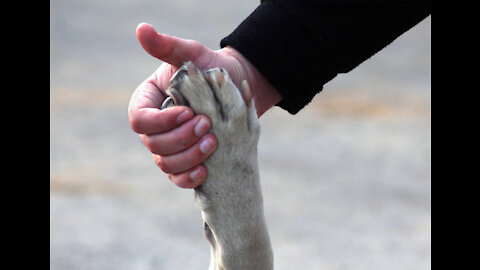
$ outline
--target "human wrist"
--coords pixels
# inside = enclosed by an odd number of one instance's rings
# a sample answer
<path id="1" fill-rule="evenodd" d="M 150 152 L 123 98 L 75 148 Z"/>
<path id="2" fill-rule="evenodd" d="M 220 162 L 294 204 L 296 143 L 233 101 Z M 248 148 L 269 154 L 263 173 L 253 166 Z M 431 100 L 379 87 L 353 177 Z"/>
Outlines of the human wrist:
<path id="1" fill-rule="evenodd" d="M 219 50 L 224 53 L 234 58 L 239 65 L 239 70 L 241 70 L 241 80 L 247 80 L 251 90 L 255 103 L 257 110 L 258 117 L 260 116 L 280 101 L 282 100 L 282 96 L 278 91 L 263 75 L 253 64 L 238 51 L 234 47 L 227 46 Z"/>

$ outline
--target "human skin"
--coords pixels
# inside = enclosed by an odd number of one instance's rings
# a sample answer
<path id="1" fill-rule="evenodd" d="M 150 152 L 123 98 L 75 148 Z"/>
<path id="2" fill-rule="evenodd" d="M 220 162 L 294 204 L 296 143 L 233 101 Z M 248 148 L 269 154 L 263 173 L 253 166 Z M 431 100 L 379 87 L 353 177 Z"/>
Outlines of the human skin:
<path id="1" fill-rule="evenodd" d="M 128 109 L 129 120 L 133 131 L 139 134 L 142 142 L 152 153 L 155 162 L 168 176 L 173 183 L 182 188 L 194 188 L 200 185 L 205 181 L 208 172 L 202 164 L 215 150 L 217 146 L 217 140 L 214 134 L 208 133 L 212 124 L 209 118 L 203 115 L 195 115 L 190 108 L 183 106 L 177 106 L 166 109 L 160 110 L 161 104 L 167 96 L 165 92 L 171 77 L 184 62 L 191 61 L 200 69 L 208 69 L 218 67 L 225 69 L 234 83 L 239 87 L 244 79 L 248 82 L 257 111 L 259 117 L 282 99 L 277 91 L 249 61 L 233 48 L 227 47 L 217 50 L 211 50 L 195 40 L 187 40 L 172 36 L 157 33 L 153 26 L 143 22 L 137 26 L 136 33 L 137 38 L 144 50 L 153 56 L 163 61 L 157 70 L 138 86 L 132 95 Z"/>

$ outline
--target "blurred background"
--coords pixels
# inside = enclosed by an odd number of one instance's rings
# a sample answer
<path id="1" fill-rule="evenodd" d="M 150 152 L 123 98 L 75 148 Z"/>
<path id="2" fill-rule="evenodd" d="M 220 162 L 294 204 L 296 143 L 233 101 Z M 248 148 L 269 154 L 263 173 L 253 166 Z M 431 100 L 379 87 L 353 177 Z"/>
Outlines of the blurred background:
<path id="1" fill-rule="evenodd" d="M 138 135 L 131 131 L 127 116 L 129 98 L 135 88 L 162 63 L 144 52 L 135 37 L 135 28 L 141 22 L 149 22 L 160 32 L 199 41 L 212 49 L 219 49 L 219 40 L 229 34 L 259 4 L 258 0 L 229 1 L 225 0 L 164 0 L 158 1 L 136 0 L 50 0 L 50 262 L 52 270 L 85 270 L 207 269 L 209 264 L 209 245 L 203 234 L 200 212 L 193 204 L 193 191 L 180 189 L 173 185 L 154 163 L 150 153 L 141 143 Z M 274 108 L 261 117 L 262 132 L 259 144 L 259 162 L 267 220 L 274 250 L 276 269 L 400 269 L 431 269 L 431 21 L 430 16 L 349 74 L 336 76 L 304 110 L 293 116 L 278 108 Z"/>

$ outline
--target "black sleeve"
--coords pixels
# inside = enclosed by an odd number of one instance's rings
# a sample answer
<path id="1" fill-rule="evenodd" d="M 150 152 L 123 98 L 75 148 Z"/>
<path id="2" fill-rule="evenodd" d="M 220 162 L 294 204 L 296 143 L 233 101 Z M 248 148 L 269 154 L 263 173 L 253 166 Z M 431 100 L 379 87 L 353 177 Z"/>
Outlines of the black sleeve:
<path id="1" fill-rule="evenodd" d="M 283 96 L 283 100 L 276 105 L 294 114 L 303 108 L 322 89 L 324 84 L 331 80 L 339 73 L 347 73 L 361 63 L 389 44 L 399 36 L 431 14 L 431 0 L 335 0 L 265 0 L 234 31 L 220 42 L 220 47 L 231 46 L 237 50 L 252 63 Z"/>

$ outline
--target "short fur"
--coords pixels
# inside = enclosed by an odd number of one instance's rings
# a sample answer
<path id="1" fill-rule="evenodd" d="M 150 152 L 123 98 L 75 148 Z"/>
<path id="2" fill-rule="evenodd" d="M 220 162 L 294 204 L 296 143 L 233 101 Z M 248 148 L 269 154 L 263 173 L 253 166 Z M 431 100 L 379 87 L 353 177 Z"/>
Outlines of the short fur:
<path id="1" fill-rule="evenodd" d="M 257 158 L 257 144 L 260 132 L 260 128 L 253 99 L 248 105 L 244 100 L 240 91 L 231 80 L 226 71 L 218 68 L 205 71 L 198 70 L 191 62 L 187 62 L 173 75 L 168 92 L 171 96 L 170 100 L 164 103 L 171 105 L 173 99 L 176 105 L 189 105 L 195 113 L 207 115 L 212 120 L 212 131 L 218 139 L 218 148 L 204 163 L 209 175 L 204 183 L 195 190 L 195 203 L 201 209 L 205 232 L 211 246 L 211 260 L 209 270 L 268 270 L 273 269 L 273 254 L 264 215 L 262 194 L 260 185 Z M 249 91 L 245 81 L 242 85 L 242 91 Z"/>

